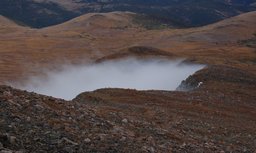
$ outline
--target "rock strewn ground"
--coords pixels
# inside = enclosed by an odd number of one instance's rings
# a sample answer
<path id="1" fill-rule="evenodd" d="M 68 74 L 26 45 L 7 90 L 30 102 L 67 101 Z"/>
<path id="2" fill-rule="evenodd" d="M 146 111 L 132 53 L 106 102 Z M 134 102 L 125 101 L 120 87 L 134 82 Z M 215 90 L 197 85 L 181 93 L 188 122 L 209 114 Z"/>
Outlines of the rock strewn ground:
<path id="1" fill-rule="evenodd" d="M 189 92 L 145 91 L 140 91 L 124 89 L 102 89 L 91 92 L 83 93 L 79 95 L 72 101 L 67 101 L 14 89 L 6 86 L 0 86 L 0 152 L 95 152 L 204 152 L 254 152 L 256 149 L 256 96 L 255 75 L 247 73 L 241 70 L 220 66 L 215 66 L 201 71 L 190 78 L 196 78 L 198 82 L 203 82 L 200 86 Z M 222 71 L 228 73 L 219 73 L 220 75 L 215 74 Z M 219 80 L 215 77 L 219 75 Z M 221 79 L 223 76 L 226 80 Z M 236 78 L 235 74 L 239 74 Z"/>

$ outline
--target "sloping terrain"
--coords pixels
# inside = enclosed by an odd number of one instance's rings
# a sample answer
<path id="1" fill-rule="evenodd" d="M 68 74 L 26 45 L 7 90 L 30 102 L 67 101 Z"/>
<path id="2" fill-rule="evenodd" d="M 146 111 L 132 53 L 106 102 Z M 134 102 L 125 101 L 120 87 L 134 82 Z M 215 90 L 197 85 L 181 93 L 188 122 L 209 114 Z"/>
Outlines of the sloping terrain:
<path id="1" fill-rule="evenodd" d="M 207 0 L 209 1 L 201 0 L 146 0 L 95 0 L 24 0 L 20 1 L 16 0 L 0 0 L 0 14 L 8 17 L 22 24 L 38 28 L 61 23 L 85 13 L 97 13 L 117 11 L 129 11 L 144 14 L 154 20 L 167 24 L 183 27 L 199 26 L 208 24 L 237 15 L 243 12 L 244 13 L 250 11 L 256 10 L 255 4 L 256 0 Z"/>
<path id="2" fill-rule="evenodd" d="M 253 20 L 256 16 L 255 12 L 248 13 L 211 25 L 198 28 L 182 29 L 169 29 L 149 30 L 138 24 L 133 21 L 134 13 L 130 13 L 112 12 L 114 13 L 92 14 L 88 14 L 59 25 L 45 28 L 39 30 L 27 28 L 15 25 L 16 31 L 6 29 L 0 36 L 0 45 L 1 51 L 0 63 L 1 61 L 0 69 L 2 73 L 0 77 L 0 82 L 23 79 L 31 74 L 35 74 L 41 71 L 40 67 L 55 69 L 60 65 L 64 63 L 76 64 L 90 62 L 109 56 L 119 56 L 123 54 L 134 54 L 129 48 L 139 46 L 147 48 L 155 48 L 157 51 L 148 50 L 154 54 L 159 55 L 158 49 L 162 50 L 160 54 L 164 54 L 168 56 L 186 58 L 191 61 L 208 64 L 225 64 L 231 66 L 237 66 L 249 69 L 255 73 L 255 48 L 251 47 L 242 42 L 255 38 L 255 29 L 256 21 Z M 1 26 L 8 20 L 2 20 Z M 5 29 L 3 26 L 1 29 Z"/>
<path id="3" fill-rule="evenodd" d="M 255 65 L 256 49 L 253 44 L 256 36 L 256 12 L 247 13 L 210 25 L 202 27 L 185 29 L 165 28 L 152 30 L 134 21 L 134 13 L 111 12 L 113 13 L 93 13 L 84 15 L 59 25 L 38 29 L 19 26 L 11 21 L 3 17 L 0 18 L 0 83 L 4 84 L 8 81 L 13 81 L 23 82 L 30 75 L 43 75 L 43 69 L 57 69 L 62 65 L 67 63 L 76 64 L 98 62 L 134 56 L 140 58 L 155 57 L 184 58 L 186 63 L 205 63 L 207 67 L 195 73 L 182 82 L 177 91 L 141 91 L 122 89 L 101 89 L 91 92 L 82 93 L 70 101 L 66 101 L 15 89 L 1 84 L 0 89 L 0 151 L 41 152 L 255 152 L 256 141 L 256 96 L 256 69 Z"/>
<path id="4" fill-rule="evenodd" d="M 92 92 L 83 93 L 79 95 L 71 101 L 66 101 L 18 90 L 5 86 L 0 86 L 0 113 L 1 117 L 0 122 L 0 150 L 6 150 L 29 152 L 251 152 L 255 151 L 256 127 L 255 115 L 256 75 L 250 74 L 245 71 L 234 68 L 218 66 L 212 66 L 199 72 L 184 82 L 187 84 L 197 84 L 193 91 L 187 92 L 147 91 L 142 91 L 118 89 L 102 89 Z M 199 82 L 204 82 L 199 86 Z"/>
<path id="5" fill-rule="evenodd" d="M 59 5 L 60 4 L 52 3 L 38 2 L 31 0 L 1 0 L 0 3 L 0 15 L 2 15 L 12 19 L 13 20 L 22 25 L 25 25 L 33 27 L 42 27 L 54 24 L 60 23 L 67 20 L 79 15 L 74 12 L 69 11 Z"/>

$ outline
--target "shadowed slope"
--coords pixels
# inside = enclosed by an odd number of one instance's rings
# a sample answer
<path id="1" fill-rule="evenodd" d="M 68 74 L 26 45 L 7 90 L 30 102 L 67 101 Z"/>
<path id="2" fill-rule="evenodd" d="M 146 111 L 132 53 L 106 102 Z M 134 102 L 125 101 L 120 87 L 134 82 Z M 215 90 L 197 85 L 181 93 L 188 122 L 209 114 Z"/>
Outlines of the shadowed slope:
<path id="1" fill-rule="evenodd" d="M 221 20 L 250 11 L 256 10 L 255 4 L 255 0 L 207 0 L 209 1 L 201 0 L 160 0 L 128 0 L 77 0 L 15 0 L 0 0 L 0 14 L 1 14 L 20 22 L 33 27 L 44 27 L 65 22 L 65 21 L 86 13 L 94 13 L 118 11 L 129 11 L 144 14 L 162 23 L 179 26 L 180 27 L 189 27 L 206 25 Z"/>

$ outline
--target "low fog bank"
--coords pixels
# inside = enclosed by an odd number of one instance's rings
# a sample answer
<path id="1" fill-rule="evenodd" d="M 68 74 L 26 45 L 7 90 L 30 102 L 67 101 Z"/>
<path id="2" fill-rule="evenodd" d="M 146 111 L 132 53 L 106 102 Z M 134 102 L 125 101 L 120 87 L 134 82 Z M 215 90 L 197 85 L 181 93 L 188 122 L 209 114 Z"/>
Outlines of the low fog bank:
<path id="1" fill-rule="evenodd" d="M 187 64 L 181 64 L 182 60 L 177 60 L 173 61 L 160 59 L 148 60 L 128 59 L 123 60 L 103 62 L 98 64 L 88 65 L 73 66 L 69 65 L 63 66 L 62 71 L 52 71 L 46 72 L 47 76 L 46 78 L 38 77 L 31 77 L 28 82 L 23 85 L 11 85 L 17 88 L 35 92 L 38 93 L 68 100 L 70 100 L 82 92 L 87 91 L 92 91 L 101 88 L 127 88 L 141 90 L 175 90 L 182 81 L 195 72 L 203 68 L 203 65 Z"/>

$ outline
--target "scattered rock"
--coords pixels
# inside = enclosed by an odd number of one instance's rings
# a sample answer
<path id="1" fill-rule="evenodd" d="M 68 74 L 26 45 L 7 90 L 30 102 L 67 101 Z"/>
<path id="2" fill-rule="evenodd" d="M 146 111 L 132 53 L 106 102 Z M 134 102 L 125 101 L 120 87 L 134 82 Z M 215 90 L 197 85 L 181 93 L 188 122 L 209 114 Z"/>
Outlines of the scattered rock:
<path id="1" fill-rule="evenodd" d="M 0 153 L 15 153 L 13 151 L 7 150 L 2 150 Z"/>
<path id="2" fill-rule="evenodd" d="M 61 143 L 65 142 L 69 143 L 73 145 L 77 145 L 79 144 L 71 140 L 68 140 L 70 139 L 64 137 L 64 139 L 63 137 L 59 143 Z"/>
<path id="3" fill-rule="evenodd" d="M 154 153 L 155 151 L 154 147 L 144 146 L 142 148 L 143 151 L 151 153 Z"/>
<path id="4" fill-rule="evenodd" d="M 100 141 L 104 141 L 106 139 L 107 135 L 105 134 L 99 134 L 98 136 Z"/>
<path id="5" fill-rule="evenodd" d="M 91 139 L 87 138 L 85 139 L 84 140 L 85 143 L 90 143 L 91 141 Z"/>
<path id="6" fill-rule="evenodd" d="M 4 91 L 3 94 L 3 96 L 10 97 L 12 96 L 12 93 L 9 91 Z"/>
<path id="7" fill-rule="evenodd" d="M 154 153 L 155 151 L 156 150 L 152 147 L 150 147 L 149 150 L 150 153 Z"/>
<path id="8" fill-rule="evenodd" d="M 4 88 L 0 86 L 0 152 L 14 153 L 13 148 L 20 150 L 26 148 L 26 152 L 33 152 L 36 150 L 39 152 L 74 152 L 80 153 L 87 152 L 143 152 L 151 153 L 158 152 L 211 152 L 223 150 L 229 152 L 251 152 L 254 148 L 251 141 L 255 140 L 254 129 L 255 124 L 250 124 L 254 116 L 250 116 L 255 104 L 249 103 L 246 100 L 250 101 L 252 96 L 242 95 L 238 93 L 239 98 L 248 106 L 242 111 L 234 111 L 230 108 L 236 108 L 244 103 L 235 104 L 238 101 L 233 101 L 232 105 L 218 103 L 218 107 L 216 107 L 216 95 L 209 96 L 210 92 L 197 90 L 187 93 L 178 92 L 142 91 L 114 89 L 101 90 L 97 92 L 89 92 L 96 97 L 107 97 L 106 103 L 98 105 L 89 103 L 80 99 L 82 101 L 66 101 L 8 88 L 12 96 L 8 97 L 3 97 Z M 246 126 L 238 127 L 242 121 Z M 247 117 L 235 118 L 239 115 Z M 206 93 L 202 98 L 201 92 Z M 122 103 L 118 100 L 122 97 Z M 225 110 L 228 105 L 228 112 Z M 203 88 L 207 86 L 205 82 Z M 225 93 L 225 97 L 230 96 Z M 132 101 L 134 97 L 137 101 Z M 249 111 L 243 111 L 248 108 Z M 238 136 L 237 133 L 243 133 Z M 111 100 L 107 99 L 111 96 Z"/>
<path id="9" fill-rule="evenodd" d="M 125 136 L 121 136 L 123 137 L 119 140 L 121 141 L 125 141 L 127 138 Z"/>
<path id="10" fill-rule="evenodd" d="M 39 110 L 45 109 L 44 108 L 44 107 L 38 104 L 36 104 L 35 107 Z M 28 100 L 28 102 L 29 102 L 29 101 Z"/>
<path id="11" fill-rule="evenodd" d="M 12 145 L 16 143 L 16 137 L 14 136 L 9 136 L 8 138 L 11 145 L 12 143 Z"/>
<path id="12" fill-rule="evenodd" d="M 128 120 L 127 119 L 123 119 L 122 122 L 126 124 L 128 123 Z"/>
<path id="13" fill-rule="evenodd" d="M 29 118 L 28 116 L 26 119 L 27 122 L 30 122 L 31 120 L 30 116 Z"/>

